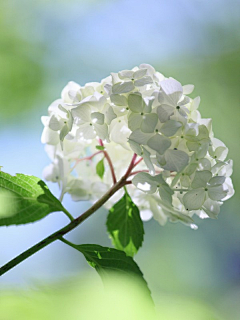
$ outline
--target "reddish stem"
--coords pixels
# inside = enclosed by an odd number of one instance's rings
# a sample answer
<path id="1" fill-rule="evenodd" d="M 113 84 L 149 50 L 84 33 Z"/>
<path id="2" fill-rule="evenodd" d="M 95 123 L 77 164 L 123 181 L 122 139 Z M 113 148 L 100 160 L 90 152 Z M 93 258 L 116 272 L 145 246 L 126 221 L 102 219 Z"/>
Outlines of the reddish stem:
<path id="1" fill-rule="evenodd" d="M 75 165 L 72 167 L 71 171 L 74 170 L 78 163 L 82 161 L 88 161 L 90 160 L 97 155 L 103 152 L 104 151 L 99 151 L 95 153 L 90 156 L 78 159 L 75 159 L 76 161 Z"/>
<path id="2" fill-rule="evenodd" d="M 134 165 L 135 168 L 143 159 L 144 158 L 140 158 Z"/>
<path id="3" fill-rule="evenodd" d="M 136 175 L 137 173 L 146 172 L 147 172 L 148 174 L 149 170 L 141 170 L 137 171 L 131 172 L 129 176 Z M 163 171 L 156 171 L 157 174 L 159 174 Z"/>
<path id="4" fill-rule="evenodd" d="M 113 183 L 114 184 L 118 183 L 117 182 L 117 181 L 113 165 L 110 157 L 106 150 L 103 150 L 104 155 L 105 157 L 108 162 L 110 169 L 112 177 Z M 103 142 L 100 138 L 99 140 L 99 143 L 103 148 L 104 146 Z"/>
<path id="5" fill-rule="evenodd" d="M 131 173 L 131 172 L 135 165 L 136 157 L 137 159 L 137 155 L 138 154 L 134 153 L 133 157 L 129 166 L 124 176 L 126 180 L 126 178 L 128 178 Z"/>

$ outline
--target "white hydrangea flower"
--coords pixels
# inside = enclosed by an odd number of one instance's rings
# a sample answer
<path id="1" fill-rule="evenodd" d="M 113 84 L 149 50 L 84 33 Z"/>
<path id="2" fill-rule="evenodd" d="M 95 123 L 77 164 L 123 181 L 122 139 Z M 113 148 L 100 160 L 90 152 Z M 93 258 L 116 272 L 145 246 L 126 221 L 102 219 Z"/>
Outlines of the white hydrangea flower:
<path id="1" fill-rule="evenodd" d="M 138 67 L 114 73 L 99 82 L 92 82 L 82 86 L 74 82 L 69 82 L 62 92 L 61 97 L 50 105 L 47 116 L 41 117 L 44 127 L 41 140 L 47 145 L 46 150 L 52 162 L 44 170 L 43 176 L 46 180 L 58 183 L 61 190 L 61 197 L 68 192 L 74 201 L 87 200 L 95 202 L 117 181 L 123 176 L 134 154 L 136 154 L 134 168 L 129 174 L 127 187 L 130 195 L 139 208 L 142 219 L 147 221 L 153 216 L 162 226 L 168 221 L 180 221 L 196 229 L 193 219 L 194 213 L 201 218 L 216 218 L 219 213 L 221 204 L 235 193 L 231 180 L 232 168 L 232 160 L 226 160 L 228 151 L 224 143 L 214 137 L 211 119 L 203 119 L 199 111 L 200 96 L 193 99 L 187 96 L 195 89 L 193 85 L 182 85 L 175 79 L 166 77 L 147 64 L 142 64 Z M 120 189 L 105 205 L 108 209 L 121 198 L 124 191 Z M 100 161 L 105 170 L 99 175 L 96 171 L 96 166 Z"/>

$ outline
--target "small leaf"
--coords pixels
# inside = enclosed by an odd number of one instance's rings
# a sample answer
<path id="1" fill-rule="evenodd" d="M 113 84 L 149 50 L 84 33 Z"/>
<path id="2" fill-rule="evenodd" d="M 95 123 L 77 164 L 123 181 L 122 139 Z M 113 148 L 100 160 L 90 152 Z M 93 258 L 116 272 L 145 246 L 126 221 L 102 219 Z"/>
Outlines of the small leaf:
<path id="1" fill-rule="evenodd" d="M 102 159 L 97 163 L 96 168 L 96 172 L 101 179 L 102 179 L 105 171 L 104 162 L 104 158 Z"/>
<path id="2" fill-rule="evenodd" d="M 113 242 L 116 248 L 125 251 L 127 255 L 132 256 L 136 253 L 141 246 L 143 241 L 144 231 L 143 227 L 143 223 L 140 217 L 139 211 L 136 205 L 133 203 L 131 198 L 127 192 L 126 192 L 122 198 L 110 209 L 106 225 L 107 225 L 107 229 L 111 236 Z"/>
<path id="3" fill-rule="evenodd" d="M 96 149 L 100 150 L 104 150 L 105 149 L 104 146 L 96 146 Z"/>
<path id="4" fill-rule="evenodd" d="M 4 216 L 4 212 L 1 214 L 3 217 L 0 217 L 0 226 L 15 225 L 30 223 L 39 220 L 43 218 L 52 212 L 59 211 L 65 211 L 65 210 L 61 203 L 50 191 L 44 182 L 40 179 L 36 177 L 22 174 L 17 174 L 15 177 L 3 172 L 0 172 L 0 191 L 7 191 L 6 197 L 5 201 L 9 201 L 9 197 L 11 197 L 11 201 L 14 203 L 13 210 L 11 214 L 7 212 L 5 218 Z M 1 192 L 1 201 L 4 201 L 4 194 Z"/>
<path id="5" fill-rule="evenodd" d="M 116 272 L 129 275 L 132 275 L 138 278 L 143 284 L 143 288 L 147 291 L 151 299 L 151 294 L 146 282 L 140 269 L 136 263 L 131 257 L 127 256 L 125 252 L 115 249 L 94 244 L 88 244 L 76 245 L 69 242 L 63 239 L 63 243 L 64 242 L 71 246 L 82 253 L 91 267 L 95 268 L 101 277 L 103 281 L 107 278 L 106 276 L 112 272 Z"/>

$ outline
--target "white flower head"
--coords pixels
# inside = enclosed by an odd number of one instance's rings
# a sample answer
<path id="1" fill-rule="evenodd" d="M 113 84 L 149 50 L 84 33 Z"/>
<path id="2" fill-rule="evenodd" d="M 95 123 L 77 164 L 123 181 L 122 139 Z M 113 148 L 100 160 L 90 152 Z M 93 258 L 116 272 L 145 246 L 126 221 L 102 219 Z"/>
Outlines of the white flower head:
<path id="1" fill-rule="evenodd" d="M 133 154 L 136 154 L 136 171 L 132 171 L 128 178 L 128 191 L 134 202 L 138 205 L 142 219 L 147 220 L 153 216 L 162 226 L 168 221 L 180 221 L 196 229 L 192 215 L 196 214 L 201 218 L 216 218 L 223 202 L 235 194 L 231 179 L 232 169 L 232 161 L 227 159 L 228 150 L 223 142 L 215 138 L 212 129 L 212 120 L 202 118 L 199 111 L 200 97 L 193 98 L 187 97 L 194 89 L 193 85 L 183 85 L 173 78 L 166 78 L 149 64 L 142 64 L 138 67 L 111 74 L 100 82 L 92 82 L 82 86 L 74 82 L 69 82 L 62 92 L 61 97 L 50 105 L 47 116 L 42 117 L 43 126 L 42 143 L 47 144 L 47 150 L 52 163 L 44 169 L 44 179 L 59 183 L 62 194 L 69 193 L 74 201 L 85 200 L 95 201 L 112 186 L 113 170 L 115 174 L 113 181 L 121 179 L 131 161 Z M 123 194 L 121 189 L 105 204 L 108 208 Z M 108 157 L 112 158 L 112 163 L 108 162 Z"/>

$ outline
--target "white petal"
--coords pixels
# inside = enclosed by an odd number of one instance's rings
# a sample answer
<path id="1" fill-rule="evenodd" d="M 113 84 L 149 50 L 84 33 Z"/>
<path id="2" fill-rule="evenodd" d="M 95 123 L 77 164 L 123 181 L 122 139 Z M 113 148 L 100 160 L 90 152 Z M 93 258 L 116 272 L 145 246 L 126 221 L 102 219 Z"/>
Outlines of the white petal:
<path id="1" fill-rule="evenodd" d="M 108 135 L 108 126 L 105 124 L 102 125 L 98 124 L 94 124 L 94 128 L 96 132 L 96 133 L 100 139 L 104 140 L 107 139 Z"/>
<path id="2" fill-rule="evenodd" d="M 128 102 L 127 104 L 127 99 L 124 95 L 116 94 L 112 94 L 110 97 L 112 103 L 113 103 L 118 106 L 127 106 Z"/>
<path id="3" fill-rule="evenodd" d="M 55 131 L 57 131 L 61 129 L 63 123 L 60 123 L 60 122 L 54 114 L 53 114 L 50 119 L 49 124 L 49 128 Z"/>
<path id="4" fill-rule="evenodd" d="M 149 209 L 143 209 L 139 208 L 140 212 L 140 216 L 143 221 L 149 221 L 153 216 L 152 211 Z"/>
<path id="5" fill-rule="evenodd" d="M 109 126 L 110 125 L 113 119 L 117 118 L 117 116 L 114 112 L 112 107 L 110 105 L 107 110 L 105 115 L 106 117 L 106 122 Z"/>
<path id="6" fill-rule="evenodd" d="M 218 201 L 224 198 L 227 194 L 227 190 L 224 190 L 224 189 L 222 185 L 218 185 L 216 186 L 210 186 L 208 189 L 208 194 L 209 198 L 213 200 Z"/>
<path id="7" fill-rule="evenodd" d="M 62 128 L 60 132 L 60 137 L 59 135 L 60 141 L 63 141 L 65 137 L 69 132 L 69 129 L 67 125 L 65 124 Z"/>
<path id="8" fill-rule="evenodd" d="M 177 106 L 180 99 L 182 95 L 183 91 L 182 85 L 179 82 L 172 78 L 168 79 L 167 79 L 160 82 L 160 85 L 165 94 L 167 95 L 171 102 L 173 106 Z"/>
<path id="9" fill-rule="evenodd" d="M 90 106 L 89 106 L 85 104 L 72 109 L 71 112 L 72 112 L 72 116 L 83 122 L 91 122 L 91 110 Z"/>
<path id="10" fill-rule="evenodd" d="M 190 108 L 193 112 L 194 111 L 198 109 L 200 102 L 200 97 L 199 96 L 195 98 L 192 100 L 192 102 Z"/>
<path id="11" fill-rule="evenodd" d="M 52 163 L 51 164 L 44 168 L 43 173 L 43 178 L 48 181 L 56 182 L 58 181 L 60 177 L 59 176 L 59 172 L 57 166 Z"/>
<path id="12" fill-rule="evenodd" d="M 154 177 L 147 173 L 143 172 L 141 172 L 134 176 L 134 177 L 132 180 L 132 182 L 137 188 L 146 193 L 151 194 L 155 193 L 157 189 L 157 184 L 154 179 Z"/>
<path id="13" fill-rule="evenodd" d="M 163 226 L 164 225 L 165 225 L 167 221 L 167 217 L 164 213 L 160 206 L 159 207 L 157 203 L 153 198 L 151 202 L 150 200 L 150 208 L 153 214 L 154 219 L 159 222 L 159 224 Z"/>
<path id="14" fill-rule="evenodd" d="M 170 149 L 166 151 L 165 155 L 166 165 L 163 166 L 163 168 L 170 171 L 174 171 L 179 172 L 183 170 L 188 164 L 189 160 L 189 156 L 184 151 L 178 150 L 170 150 Z"/>
<path id="15" fill-rule="evenodd" d="M 146 133 L 152 133 L 154 130 L 157 124 L 158 120 L 157 114 L 153 113 L 151 114 L 146 114 L 143 116 L 142 117 L 141 130 Z"/>
<path id="16" fill-rule="evenodd" d="M 158 134 L 156 134 L 148 140 L 147 145 L 151 148 L 156 151 L 161 155 L 171 146 L 171 142 L 169 138 L 163 137 L 162 135 Z"/>
<path id="17" fill-rule="evenodd" d="M 156 71 L 155 70 L 151 65 L 147 64 L 142 64 L 138 67 L 141 69 L 147 69 L 147 74 L 152 77 Z"/>
<path id="18" fill-rule="evenodd" d="M 135 80 L 139 79 L 145 76 L 147 72 L 147 69 L 145 68 L 141 68 L 143 69 L 140 69 L 134 72 L 133 77 Z"/>
<path id="19" fill-rule="evenodd" d="M 128 141 L 132 150 L 133 150 L 133 152 L 140 156 L 142 155 L 142 149 L 140 145 L 134 141 L 130 139 L 128 140 L 130 141 Z"/>
<path id="20" fill-rule="evenodd" d="M 124 82 L 121 82 L 114 84 L 112 88 L 112 92 L 115 94 L 127 93 L 133 90 L 134 90 L 134 86 L 132 82 L 133 81 L 128 81 Z"/>
<path id="21" fill-rule="evenodd" d="M 155 173 L 155 169 L 153 165 L 150 157 L 150 153 L 143 147 L 142 146 L 143 151 L 143 155 L 142 156 L 145 163 L 148 168 L 151 175 L 154 175 Z"/>
<path id="22" fill-rule="evenodd" d="M 207 216 L 213 219 L 216 219 L 220 211 L 220 209 L 221 203 L 214 201 L 210 199 L 208 199 L 204 202 L 203 209 L 206 212 Z"/>
<path id="23" fill-rule="evenodd" d="M 129 70 L 124 70 L 118 73 L 118 77 L 123 80 L 123 79 L 130 78 L 130 79 L 133 78 L 134 72 L 135 71 Z"/>
<path id="24" fill-rule="evenodd" d="M 225 181 L 226 178 L 223 176 L 216 176 L 210 179 L 208 184 L 211 186 L 213 186 L 222 185 Z"/>
<path id="25" fill-rule="evenodd" d="M 46 126 L 43 130 L 41 138 L 41 142 L 44 143 L 50 144 L 51 145 L 55 145 L 59 143 L 59 136 L 58 132 L 54 131 L 47 127 Z"/>
<path id="26" fill-rule="evenodd" d="M 212 173 L 210 171 L 204 170 L 202 171 L 198 171 L 196 172 L 193 180 L 191 185 L 194 189 L 203 187 L 204 188 L 206 187 L 207 183 L 212 177 Z"/>
<path id="27" fill-rule="evenodd" d="M 145 76 L 139 79 L 134 81 L 134 85 L 137 86 L 143 86 L 147 84 L 149 84 L 153 82 L 152 78 L 149 76 Z"/>
<path id="28" fill-rule="evenodd" d="M 85 138 L 86 139 L 94 139 L 96 137 L 96 133 L 94 129 L 93 125 L 91 125 L 89 123 L 79 126 L 78 130 L 77 131 L 80 135 L 81 136 Z"/>
<path id="29" fill-rule="evenodd" d="M 103 114 L 99 112 L 95 112 L 91 113 L 91 122 L 94 124 L 98 124 L 102 125 L 104 122 L 104 114 Z"/>
<path id="30" fill-rule="evenodd" d="M 141 145 L 146 145 L 149 139 L 152 135 L 152 134 L 145 133 L 143 132 L 139 129 L 138 129 L 134 131 L 133 131 L 129 137 L 129 139 L 130 139 L 140 144 Z"/>
<path id="31" fill-rule="evenodd" d="M 182 128 L 182 123 L 179 122 L 174 120 L 168 120 L 168 121 L 164 123 L 160 130 L 160 132 L 164 134 L 165 136 L 170 137 L 174 135 L 178 130 L 181 126 Z"/>
<path id="32" fill-rule="evenodd" d="M 183 197 L 183 202 L 186 209 L 186 210 L 190 211 L 193 210 L 197 210 L 201 208 L 204 202 L 206 197 L 206 193 L 203 188 L 199 188 L 201 189 L 195 189 L 187 192 Z"/>
<path id="33" fill-rule="evenodd" d="M 159 106 L 157 109 L 157 113 L 160 121 L 163 123 L 170 119 L 170 116 L 173 115 L 174 112 L 174 108 L 168 105 L 162 104 L 164 105 Z"/>
<path id="34" fill-rule="evenodd" d="M 135 94 L 130 94 L 128 97 L 128 105 L 131 111 L 137 113 L 141 113 L 143 110 L 145 106 L 145 103 L 140 93 L 133 93 Z"/>
<path id="35" fill-rule="evenodd" d="M 174 192 L 172 191 L 168 185 L 160 185 L 159 188 L 159 194 L 162 200 L 167 203 L 167 204 L 172 205 L 172 196 Z"/>
<path id="36" fill-rule="evenodd" d="M 198 162 L 198 168 L 201 170 L 206 170 L 211 171 L 211 163 L 208 159 L 204 158 L 202 160 L 201 158 Z"/>
<path id="37" fill-rule="evenodd" d="M 131 132 L 124 120 L 119 120 L 119 118 L 117 118 L 113 120 L 110 126 L 110 139 L 114 142 L 121 145 L 128 145 L 128 138 Z"/>
<path id="38" fill-rule="evenodd" d="M 139 114 L 134 113 L 130 114 L 130 115 L 128 119 L 128 126 L 130 130 L 134 131 L 139 128 L 140 128 L 142 120 L 142 116 Z"/>
<path id="39" fill-rule="evenodd" d="M 191 94 L 192 93 L 194 89 L 194 85 L 190 84 L 188 85 L 184 85 L 183 88 L 183 94 Z"/>

